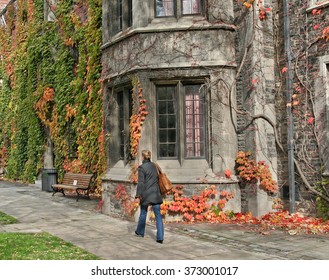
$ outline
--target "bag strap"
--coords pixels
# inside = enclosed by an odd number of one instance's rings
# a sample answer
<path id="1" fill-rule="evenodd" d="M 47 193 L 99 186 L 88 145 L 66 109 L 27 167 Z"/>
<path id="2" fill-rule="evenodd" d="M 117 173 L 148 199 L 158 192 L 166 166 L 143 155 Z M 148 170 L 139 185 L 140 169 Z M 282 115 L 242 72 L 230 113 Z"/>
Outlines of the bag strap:
<path id="1" fill-rule="evenodd" d="M 153 163 L 155 166 L 157 170 L 158 175 L 163 173 L 162 172 L 162 171 L 160 167 L 157 163 L 153 162 Z"/>

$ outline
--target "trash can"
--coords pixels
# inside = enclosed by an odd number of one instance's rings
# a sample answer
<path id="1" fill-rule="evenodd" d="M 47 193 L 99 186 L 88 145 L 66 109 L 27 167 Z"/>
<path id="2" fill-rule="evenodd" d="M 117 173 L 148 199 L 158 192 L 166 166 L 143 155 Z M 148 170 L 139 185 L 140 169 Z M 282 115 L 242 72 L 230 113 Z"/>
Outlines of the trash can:
<path id="1" fill-rule="evenodd" d="M 54 190 L 51 187 L 52 185 L 57 183 L 57 170 L 55 169 L 43 169 L 42 172 L 42 191 L 46 191 L 51 192 Z"/>

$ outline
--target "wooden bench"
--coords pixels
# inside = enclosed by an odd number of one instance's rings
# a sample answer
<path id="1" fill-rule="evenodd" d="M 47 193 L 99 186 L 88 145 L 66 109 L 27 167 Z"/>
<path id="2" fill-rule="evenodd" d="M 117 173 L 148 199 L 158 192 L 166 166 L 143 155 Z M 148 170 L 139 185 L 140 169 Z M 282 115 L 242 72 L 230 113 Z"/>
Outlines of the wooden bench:
<path id="1" fill-rule="evenodd" d="M 93 180 L 94 174 L 84 174 L 70 173 L 66 173 L 61 184 L 53 184 L 52 186 L 53 192 L 52 197 L 57 192 L 61 192 L 65 196 L 64 190 L 75 190 L 77 195 L 77 202 L 82 195 L 87 196 L 89 199 L 89 192 L 93 184 Z"/>

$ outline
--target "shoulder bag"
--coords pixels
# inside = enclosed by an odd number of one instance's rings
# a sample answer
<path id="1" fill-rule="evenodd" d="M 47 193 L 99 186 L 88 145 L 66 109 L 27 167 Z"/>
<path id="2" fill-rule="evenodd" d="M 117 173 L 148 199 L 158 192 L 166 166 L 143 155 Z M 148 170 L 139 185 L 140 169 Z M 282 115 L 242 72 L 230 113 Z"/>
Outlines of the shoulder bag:
<path id="1" fill-rule="evenodd" d="M 161 195 L 165 195 L 166 194 L 172 190 L 173 186 L 171 182 L 165 173 L 163 172 L 162 171 L 160 167 L 157 163 L 154 163 L 154 164 L 156 167 L 158 174 L 158 181 Z"/>

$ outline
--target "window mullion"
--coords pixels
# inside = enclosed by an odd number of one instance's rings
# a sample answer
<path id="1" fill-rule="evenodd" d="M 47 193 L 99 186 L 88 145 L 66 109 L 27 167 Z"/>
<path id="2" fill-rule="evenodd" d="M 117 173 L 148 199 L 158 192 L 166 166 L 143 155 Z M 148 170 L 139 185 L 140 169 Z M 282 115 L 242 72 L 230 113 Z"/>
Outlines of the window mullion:
<path id="1" fill-rule="evenodd" d="M 178 157 L 181 165 L 182 165 L 185 157 L 185 130 L 184 119 L 185 121 L 185 116 L 184 111 L 185 113 L 184 94 L 184 88 L 181 82 L 179 82 L 177 86 L 177 102 L 178 100 L 177 109 L 177 125 L 178 133 L 177 131 L 178 137 Z"/>
<path id="2" fill-rule="evenodd" d="M 129 125 L 131 113 L 132 99 L 131 94 L 131 89 L 127 88 L 124 91 L 124 118 L 125 122 L 124 133 L 124 163 L 127 164 L 131 157 L 130 156 L 130 129 Z"/>
<path id="3" fill-rule="evenodd" d="M 127 27 L 131 27 L 133 24 L 133 2 L 132 0 L 128 0 L 128 12 Z"/>
<path id="4" fill-rule="evenodd" d="M 123 30 L 123 0 L 118 0 L 118 9 L 117 7 L 118 11 L 118 30 L 121 31 Z"/>
<path id="5" fill-rule="evenodd" d="M 176 17 L 179 18 L 181 17 L 182 13 L 182 0 L 175 0 L 176 13 Z"/>

